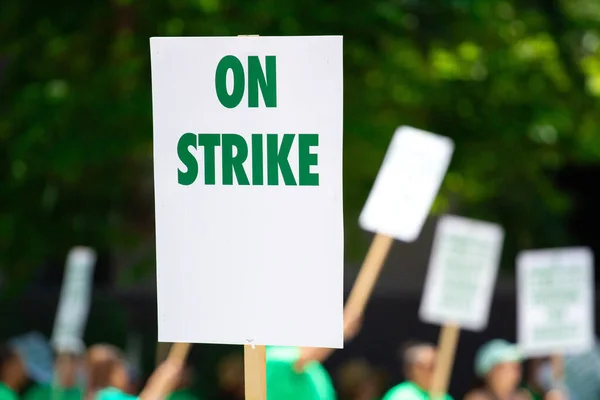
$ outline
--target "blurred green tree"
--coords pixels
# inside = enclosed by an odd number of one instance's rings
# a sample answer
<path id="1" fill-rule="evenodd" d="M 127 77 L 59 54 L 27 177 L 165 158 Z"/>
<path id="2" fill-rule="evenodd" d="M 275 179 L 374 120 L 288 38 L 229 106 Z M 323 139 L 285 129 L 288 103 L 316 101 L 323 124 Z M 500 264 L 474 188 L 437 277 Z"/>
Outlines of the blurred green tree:
<path id="1" fill-rule="evenodd" d="M 556 188 L 552 175 L 566 164 L 596 163 L 600 154 L 600 137 L 595 112 L 600 94 L 600 3 L 594 0 L 470 1 L 463 0 L 283 1 L 195 0 L 83 2 L 65 0 L 59 4 L 25 0 L 3 0 L 0 15 L 0 254 L 0 269 L 16 291 L 44 259 L 61 258 L 72 244 L 83 243 L 114 254 L 137 254 L 130 279 L 136 279 L 148 272 L 153 264 L 152 131 L 148 37 L 162 35 L 226 35 L 249 34 L 274 35 L 343 34 L 345 45 L 345 210 L 348 257 L 358 260 L 367 246 L 356 222 L 394 129 L 404 123 L 452 137 L 456 143 L 456 154 L 433 211 L 451 210 L 468 216 L 499 222 L 507 229 L 505 265 L 511 265 L 516 248 L 568 244 L 564 221 L 570 205 L 568 196 Z"/>

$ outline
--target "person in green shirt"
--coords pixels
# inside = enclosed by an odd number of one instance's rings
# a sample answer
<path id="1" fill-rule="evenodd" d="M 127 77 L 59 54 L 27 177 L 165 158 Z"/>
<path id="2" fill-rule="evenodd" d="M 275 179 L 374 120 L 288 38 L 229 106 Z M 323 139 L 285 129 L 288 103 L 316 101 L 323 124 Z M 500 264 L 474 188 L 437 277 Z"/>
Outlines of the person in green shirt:
<path id="1" fill-rule="evenodd" d="M 523 358 L 520 352 L 516 346 L 504 340 L 496 339 L 485 344 L 477 351 L 475 361 L 475 372 L 481 383 L 475 389 L 471 391 L 465 396 L 465 400 L 477 400 L 481 399 L 492 400 L 532 400 L 531 395 L 525 390 L 519 388 L 522 377 L 522 370 L 521 363 Z"/>
<path id="2" fill-rule="evenodd" d="M 192 367 L 188 364 L 183 370 L 179 379 L 177 385 L 175 389 L 167 398 L 167 400 L 202 400 L 195 395 L 191 389 L 193 385 L 193 371 Z"/>
<path id="3" fill-rule="evenodd" d="M 181 361 L 172 359 L 167 359 L 158 366 L 146 384 L 139 396 L 131 395 L 126 392 L 128 384 L 129 376 L 125 360 L 118 349 L 112 348 L 110 356 L 103 365 L 106 367 L 107 378 L 106 382 L 107 386 L 100 388 L 94 394 L 92 399 L 97 400 L 132 400 L 136 399 L 145 400 L 152 400 L 161 399 L 165 397 L 170 393 L 176 385 L 183 368 Z"/>
<path id="4" fill-rule="evenodd" d="M 28 379 L 25 365 L 17 351 L 11 347 L 5 345 L 0 347 L 0 400 L 18 400 L 18 393 L 26 384 Z"/>
<path id="5" fill-rule="evenodd" d="M 39 384 L 28 390 L 24 396 L 24 400 L 81 400 L 84 394 L 84 390 L 78 381 L 82 366 L 82 356 L 84 349 L 83 343 L 78 343 L 76 347 L 71 347 L 58 353 L 54 362 L 54 368 L 55 376 L 51 384 Z"/>
<path id="6" fill-rule="evenodd" d="M 436 348 L 432 344 L 421 342 L 415 342 L 406 344 L 402 353 L 402 358 L 404 373 L 406 381 L 395 386 L 386 393 L 382 400 L 428 400 L 432 399 L 429 391 L 433 376 L 435 366 L 436 352 Z M 447 394 L 443 396 L 443 400 L 452 400 L 452 397 Z"/>
<path id="7" fill-rule="evenodd" d="M 342 400 L 380 400 L 383 394 L 385 374 L 369 363 L 366 359 L 360 358 L 353 358 L 340 365 L 336 372 L 336 386 L 339 398 Z"/>
<path id="8" fill-rule="evenodd" d="M 294 347 L 268 347 L 266 364 L 267 396 L 268 400 L 336 400 L 336 394 L 330 376 L 324 367 L 317 361 L 307 361 L 303 366 L 302 370 L 297 370 L 297 363 L 301 355 L 301 349 Z"/>
<path id="9" fill-rule="evenodd" d="M 98 362 L 96 366 L 96 380 L 95 384 L 97 392 L 93 395 L 95 400 L 132 400 L 137 397 L 127 393 L 129 381 L 129 373 L 125 359 L 120 350 L 115 347 L 108 345 L 103 345 L 102 349 L 106 351 L 105 358 Z M 102 379 L 98 379 L 99 374 Z"/>

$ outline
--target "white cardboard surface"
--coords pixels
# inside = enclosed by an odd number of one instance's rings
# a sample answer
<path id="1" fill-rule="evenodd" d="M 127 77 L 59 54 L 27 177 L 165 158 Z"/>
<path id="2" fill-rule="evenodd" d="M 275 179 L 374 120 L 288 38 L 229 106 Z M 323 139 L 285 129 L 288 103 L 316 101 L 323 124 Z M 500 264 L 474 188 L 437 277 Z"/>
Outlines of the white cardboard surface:
<path id="1" fill-rule="evenodd" d="M 343 229 L 342 206 L 342 138 L 343 92 L 342 37 L 255 37 L 151 38 L 151 51 L 153 103 L 158 305 L 158 340 L 164 342 L 180 342 L 308 346 L 338 348 L 343 347 Z M 201 179 L 188 186 L 178 184 L 178 170 L 183 168 L 176 151 L 180 135 L 187 133 L 236 133 L 249 140 L 252 133 L 276 133 L 281 141 L 283 134 L 317 133 L 320 142 L 312 151 L 318 155 L 318 165 L 311 168 L 319 174 L 320 186 L 259 186 L 223 185 L 221 171 L 217 168 L 216 185 L 205 185 Z M 228 54 L 238 57 L 246 69 L 248 56 L 257 55 L 264 67 L 267 55 L 276 55 L 277 91 L 277 108 L 265 108 L 262 96 L 258 108 L 248 108 L 248 81 L 243 101 L 236 108 L 226 108 L 218 100 L 215 87 L 215 71 L 220 60 Z M 289 159 L 293 172 L 298 175 L 298 146 L 295 140 Z M 203 173 L 203 152 L 199 150 L 194 154 L 200 165 L 199 178 Z M 221 164 L 221 152 L 216 150 L 216 166 Z"/>
<path id="2" fill-rule="evenodd" d="M 93 249 L 85 247 L 75 247 L 68 253 L 60 297 L 54 324 L 51 342 L 54 348 L 59 351 L 72 351 L 81 346 L 90 307 L 94 268 L 96 260 L 96 254 Z"/>
<path id="3" fill-rule="evenodd" d="M 420 318 L 425 322 L 438 324 L 455 323 L 468 330 L 479 331 L 486 327 L 500 259 L 504 234 L 500 225 L 448 215 L 440 218 L 437 225 L 420 311 Z"/>
<path id="4" fill-rule="evenodd" d="M 403 125 L 396 130 L 374 184 L 359 219 L 360 226 L 367 231 L 384 234 L 406 242 L 414 241 L 418 237 L 445 175 L 453 153 L 454 145 L 452 139 Z"/>
<path id="5" fill-rule="evenodd" d="M 594 347 L 594 279 L 593 272 L 594 266 L 593 255 L 590 249 L 582 247 L 530 250 L 521 252 L 517 259 L 518 316 L 517 331 L 519 345 L 524 353 L 531 356 L 542 356 L 554 354 L 577 353 Z"/>

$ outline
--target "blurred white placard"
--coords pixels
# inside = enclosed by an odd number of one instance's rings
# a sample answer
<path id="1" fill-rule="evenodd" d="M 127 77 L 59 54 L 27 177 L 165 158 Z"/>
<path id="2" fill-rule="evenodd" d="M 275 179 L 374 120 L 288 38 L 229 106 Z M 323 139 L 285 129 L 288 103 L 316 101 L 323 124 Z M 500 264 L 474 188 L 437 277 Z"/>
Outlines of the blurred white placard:
<path id="1" fill-rule="evenodd" d="M 477 331 L 484 329 L 487 325 L 491 301 L 499 265 L 504 235 L 503 229 L 499 225 L 455 216 L 446 215 L 440 218 L 437 224 L 425 287 L 420 309 L 420 317 L 424 322 L 440 324 L 455 323 L 465 329 Z"/>
<path id="2" fill-rule="evenodd" d="M 360 226 L 368 231 L 387 235 L 406 242 L 414 241 L 418 237 L 445 175 L 452 156 L 454 145 L 451 139 L 411 127 L 401 126 L 395 132 L 374 184 L 359 219 Z"/>
<path id="3" fill-rule="evenodd" d="M 568 353 L 577 353 L 594 347 L 594 281 L 593 270 L 594 266 L 593 255 L 590 249 L 582 247 L 522 251 L 517 259 L 518 316 L 517 330 L 518 342 L 523 352 L 530 356 L 539 356 Z"/>
<path id="4" fill-rule="evenodd" d="M 96 260 L 96 254 L 93 249 L 86 247 L 73 247 L 68 254 L 64 275 L 51 342 L 56 351 L 80 351 L 79 347 L 83 337 L 90 307 L 94 268 Z"/>
<path id="5" fill-rule="evenodd" d="M 176 342 L 302 346 L 337 348 L 343 347 L 343 238 L 342 183 L 343 72 L 341 36 L 266 37 L 151 38 L 151 51 L 154 136 L 154 163 L 157 257 L 158 339 L 162 342 Z"/>

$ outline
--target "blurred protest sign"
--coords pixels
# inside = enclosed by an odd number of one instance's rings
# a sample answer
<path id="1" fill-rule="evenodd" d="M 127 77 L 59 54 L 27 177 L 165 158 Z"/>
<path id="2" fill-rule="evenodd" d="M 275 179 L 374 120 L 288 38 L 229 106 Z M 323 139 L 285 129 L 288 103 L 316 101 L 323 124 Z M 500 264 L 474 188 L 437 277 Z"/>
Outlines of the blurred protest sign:
<path id="1" fill-rule="evenodd" d="M 452 366 L 460 328 L 477 331 L 482 329 L 487 325 L 492 296 L 499 265 L 504 234 L 502 228 L 495 224 L 447 215 L 438 220 L 420 311 L 420 317 L 423 321 L 443 325 L 440 333 L 438 362 L 434 376 L 432 393 L 440 397 L 446 391 Z"/>
<path id="2" fill-rule="evenodd" d="M 487 324 L 493 291 L 500 259 L 503 239 L 503 230 L 499 225 L 448 215 L 440 218 L 437 225 L 420 311 L 420 317 L 424 322 L 442 324 L 449 322 L 455 323 L 466 329 L 478 331 L 484 328 Z"/>
<path id="3" fill-rule="evenodd" d="M 67 256 L 65 271 L 51 341 L 53 347 L 59 352 L 64 351 L 81 352 L 83 345 L 82 341 L 90 308 L 94 266 L 96 261 L 96 253 L 92 248 L 78 246 L 71 249 Z"/>
<path id="4" fill-rule="evenodd" d="M 363 229 L 407 242 L 413 241 L 418 237 L 444 177 L 452 156 L 454 145 L 451 139 L 411 127 L 403 126 L 396 130 L 374 184 L 359 219 L 359 223 Z"/>
<path id="5" fill-rule="evenodd" d="M 343 69 L 342 64 L 342 37 L 311 37 L 151 38 L 154 135 L 154 158 L 156 213 L 158 317 L 159 341 L 261 345 L 251 358 L 264 366 L 264 345 L 296 345 L 342 348 L 343 264 L 342 158 Z M 171 351 L 172 356 L 184 357 L 189 346 L 179 346 Z"/>
<path id="6" fill-rule="evenodd" d="M 23 361 L 26 370 L 29 377 L 34 381 L 41 384 L 49 384 L 52 380 L 53 363 L 52 358 L 52 350 L 48 343 L 47 339 L 41 334 L 37 332 L 31 332 L 13 338 L 8 341 L 9 346 L 13 348 L 19 355 Z"/>
<path id="7" fill-rule="evenodd" d="M 455 146 L 451 139 L 411 127 L 401 126 L 395 132 L 372 189 L 359 218 L 359 223 L 362 228 L 376 234 L 367 254 L 345 307 L 345 314 L 354 316 L 362 314 L 394 239 L 409 242 L 415 240 L 418 236 L 445 175 Z"/>
<path id="8" fill-rule="evenodd" d="M 554 354 L 575 353 L 588 350 L 594 346 L 594 296 L 593 255 L 590 249 L 582 247 L 522 251 L 517 258 L 517 287 L 518 291 L 517 302 L 518 319 L 517 330 L 518 342 L 522 351 L 528 356 L 542 356 Z"/>

